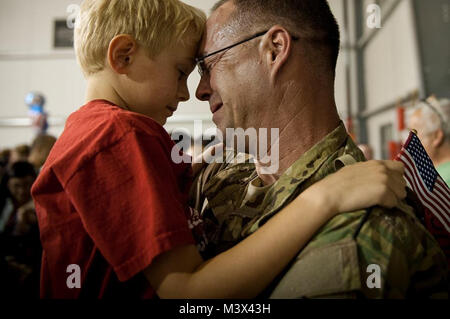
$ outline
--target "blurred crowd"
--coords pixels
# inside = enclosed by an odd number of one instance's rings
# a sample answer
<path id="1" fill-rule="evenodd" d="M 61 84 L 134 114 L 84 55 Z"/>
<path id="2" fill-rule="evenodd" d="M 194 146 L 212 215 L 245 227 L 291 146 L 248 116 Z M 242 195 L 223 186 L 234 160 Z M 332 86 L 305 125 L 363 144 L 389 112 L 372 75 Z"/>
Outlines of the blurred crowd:
<path id="1" fill-rule="evenodd" d="M 31 188 L 39 172 L 56 140 L 54 136 L 42 134 L 37 136 L 31 145 L 19 145 L 12 149 L 3 149 L 0 153 L 0 283 L 1 295 L 6 294 L 10 297 L 21 297 L 38 298 L 41 256 L 42 250 L 40 242 L 39 231 L 34 205 L 31 195 Z"/>

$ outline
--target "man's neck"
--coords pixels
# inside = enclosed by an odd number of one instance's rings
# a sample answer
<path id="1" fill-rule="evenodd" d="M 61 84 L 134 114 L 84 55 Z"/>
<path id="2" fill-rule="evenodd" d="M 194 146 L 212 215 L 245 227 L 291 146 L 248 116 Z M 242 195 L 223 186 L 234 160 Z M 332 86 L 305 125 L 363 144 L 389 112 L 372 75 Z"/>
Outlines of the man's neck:
<path id="1" fill-rule="evenodd" d="M 294 163 L 306 152 L 319 142 L 339 125 L 340 120 L 336 110 L 334 100 L 330 99 L 327 104 L 319 103 L 317 105 L 297 106 L 290 108 L 290 109 L 299 111 L 293 113 L 289 120 L 271 126 L 280 128 L 279 135 L 279 143 L 278 170 L 272 174 L 264 174 L 264 166 L 256 161 L 256 171 L 264 184 L 269 185 L 273 183 Z"/>

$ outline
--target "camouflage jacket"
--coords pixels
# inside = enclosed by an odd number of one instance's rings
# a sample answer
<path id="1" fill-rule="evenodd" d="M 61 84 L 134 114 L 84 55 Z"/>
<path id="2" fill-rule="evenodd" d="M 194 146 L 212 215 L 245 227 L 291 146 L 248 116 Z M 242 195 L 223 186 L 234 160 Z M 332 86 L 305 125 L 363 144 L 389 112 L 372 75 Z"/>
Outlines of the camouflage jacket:
<path id="1" fill-rule="evenodd" d="M 263 293 L 261 297 L 282 298 L 352 298 L 357 297 L 376 298 L 447 297 L 448 291 L 446 258 L 435 240 L 426 230 L 415 215 L 414 209 L 405 202 L 398 208 L 390 210 L 379 207 L 339 214 L 322 227 L 273 284 Z M 248 161 L 242 164 L 242 157 L 233 163 L 211 164 L 198 174 L 191 190 L 190 204 L 201 213 L 209 243 L 204 257 L 209 258 L 231 247 L 255 231 L 306 188 L 344 165 L 366 160 L 348 135 L 342 122 L 336 129 L 303 155 L 272 185 L 264 186 L 256 173 L 254 165 Z M 227 153 L 228 160 L 234 155 Z M 246 156 L 240 153 L 238 157 Z"/>

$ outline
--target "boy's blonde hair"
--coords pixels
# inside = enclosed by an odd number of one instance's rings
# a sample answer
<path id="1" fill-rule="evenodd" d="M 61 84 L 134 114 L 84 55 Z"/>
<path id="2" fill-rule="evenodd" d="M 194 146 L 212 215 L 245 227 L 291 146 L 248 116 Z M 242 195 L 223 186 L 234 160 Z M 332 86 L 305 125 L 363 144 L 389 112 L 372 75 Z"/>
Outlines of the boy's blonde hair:
<path id="1" fill-rule="evenodd" d="M 84 73 L 88 75 L 101 71 L 105 66 L 107 52 L 111 39 L 120 34 L 127 34 L 133 36 L 138 43 L 146 48 L 150 57 L 154 57 L 170 45 L 182 40 L 188 31 L 194 41 L 199 42 L 205 27 L 206 15 L 200 10 L 178 0 L 86 0 L 82 2 L 80 14 L 75 25 L 74 43 L 77 59 Z"/>

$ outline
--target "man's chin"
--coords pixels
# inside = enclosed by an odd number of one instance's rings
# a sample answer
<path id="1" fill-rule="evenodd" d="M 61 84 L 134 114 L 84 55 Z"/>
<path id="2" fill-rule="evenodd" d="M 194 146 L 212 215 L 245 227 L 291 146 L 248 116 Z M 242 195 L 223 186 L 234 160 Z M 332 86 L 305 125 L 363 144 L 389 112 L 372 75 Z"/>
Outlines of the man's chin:
<path id="1" fill-rule="evenodd" d="M 222 123 L 218 123 L 214 122 L 216 125 L 218 132 L 217 134 L 221 134 L 224 139 L 225 142 L 226 132 L 226 126 Z"/>

